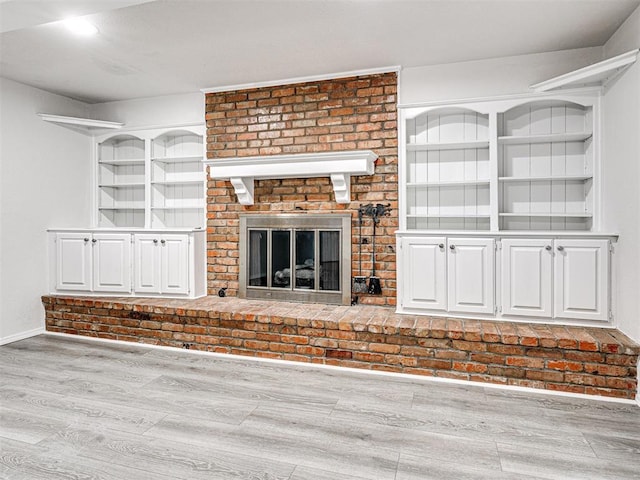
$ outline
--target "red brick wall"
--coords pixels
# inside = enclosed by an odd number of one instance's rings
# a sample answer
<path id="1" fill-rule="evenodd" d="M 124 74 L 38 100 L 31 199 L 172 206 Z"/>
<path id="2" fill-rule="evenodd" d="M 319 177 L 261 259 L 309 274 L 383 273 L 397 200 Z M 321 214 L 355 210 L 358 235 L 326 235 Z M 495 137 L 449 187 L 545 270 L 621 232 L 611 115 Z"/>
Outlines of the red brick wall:
<path id="1" fill-rule="evenodd" d="M 391 203 L 391 215 L 382 219 L 376 233 L 380 236 L 376 241 L 376 273 L 382 280 L 382 296 L 360 295 L 360 302 L 369 304 L 396 305 L 396 282 L 395 231 L 398 225 L 397 143 L 397 77 L 395 73 L 388 73 L 282 86 L 206 94 L 207 153 L 208 159 L 370 149 L 378 155 L 374 175 L 351 178 L 351 204 L 336 204 L 329 177 L 255 181 L 254 206 L 243 206 L 238 203 L 230 182 L 209 180 L 207 193 L 208 211 L 208 291 L 212 296 L 222 287 L 228 287 L 228 295 L 237 295 L 239 268 L 238 235 L 239 213 L 338 213 L 351 212 L 353 216 L 352 269 L 355 276 L 358 272 L 357 207 L 367 203 Z M 363 274 L 368 276 L 371 271 L 371 242 L 363 246 Z M 372 228 L 368 225 L 362 230 L 365 236 L 370 237 Z"/>

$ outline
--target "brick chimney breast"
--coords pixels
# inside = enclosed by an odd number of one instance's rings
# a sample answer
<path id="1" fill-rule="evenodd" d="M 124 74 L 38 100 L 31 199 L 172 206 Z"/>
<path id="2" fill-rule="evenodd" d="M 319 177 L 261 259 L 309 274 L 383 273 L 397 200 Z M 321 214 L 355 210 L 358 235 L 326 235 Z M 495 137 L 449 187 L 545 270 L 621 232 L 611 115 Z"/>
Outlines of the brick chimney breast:
<path id="1" fill-rule="evenodd" d="M 254 181 L 253 205 L 241 205 L 230 180 L 209 179 L 207 194 L 207 278 L 209 295 L 215 295 L 220 288 L 227 288 L 227 295 L 237 295 L 239 271 L 239 213 L 352 213 L 352 274 L 358 276 L 360 259 L 357 210 L 362 203 L 390 203 L 392 208 L 390 217 L 382 218 L 376 229 L 376 275 L 382 279 L 382 295 L 360 295 L 360 304 L 396 305 L 396 277 L 395 232 L 398 227 L 398 184 L 397 73 L 389 73 L 245 90 L 210 93 L 206 95 L 207 156 L 210 163 L 216 159 L 361 150 L 372 150 L 378 157 L 373 175 L 350 176 L 350 203 L 337 203 L 331 177 L 267 179 Z M 362 232 L 367 241 L 362 247 L 362 275 L 370 276 L 372 268 L 372 226 L 365 220 Z"/>

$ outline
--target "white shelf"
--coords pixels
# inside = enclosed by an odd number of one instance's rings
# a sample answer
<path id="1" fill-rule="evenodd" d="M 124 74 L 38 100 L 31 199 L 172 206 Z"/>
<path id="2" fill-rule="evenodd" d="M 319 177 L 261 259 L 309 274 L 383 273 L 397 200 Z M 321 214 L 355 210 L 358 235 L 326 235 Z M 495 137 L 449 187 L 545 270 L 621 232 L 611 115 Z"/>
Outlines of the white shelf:
<path id="1" fill-rule="evenodd" d="M 125 124 L 118 122 L 106 121 L 76 117 L 56 115 L 52 114 L 38 113 L 37 115 L 43 120 L 48 122 L 62 124 L 66 124 L 84 128 L 89 130 L 92 129 L 120 129 Z"/>
<path id="2" fill-rule="evenodd" d="M 158 157 L 150 159 L 155 162 L 171 164 L 174 163 L 179 163 L 202 162 L 204 159 L 204 157 L 200 155 L 186 155 L 188 156 L 165 157 Z"/>
<path id="3" fill-rule="evenodd" d="M 582 181 L 592 179 L 594 175 L 571 175 L 563 176 L 557 175 L 559 176 L 542 176 L 520 177 L 499 177 L 499 181 L 504 182 L 522 182 L 563 181 Z"/>
<path id="4" fill-rule="evenodd" d="M 152 210 L 161 210 L 165 211 L 180 210 L 198 210 L 203 209 L 205 208 L 204 203 L 203 205 L 197 206 L 183 206 L 161 207 L 151 207 Z"/>
<path id="5" fill-rule="evenodd" d="M 124 183 L 104 184 L 100 184 L 99 187 L 102 188 L 140 188 L 145 186 L 145 182 L 133 182 L 131 183 Z"/>
<path id="6" fill-rule="evenodd" d="M 476 149 L 477 148 L 489 148 L 489 140 L 483 140 L 479 141 L 446 142 L 440 143 L 410 143 L 406 146 L 408 151 L 421 151 L 444 150 Z"/>
<path id="7" fill-rule="evenodd" d="M 591 218 L 593 215 L 589 213 L 528 213 L 524 212 L 522 213 L 499 213 L 499 217 L 543 217 L 566 218 Z"/>
<path id="8" fill-rule="evenodd" d="M 229 179 L 241 205 L 254 205 L 254 180 L 267 179 L 330 177 L 334 192 L 336 202 L 343 204 L 351 202 L 350 189 L 352 175 L 373 175 L 375 168 L 375 161 L 379 156 L 370 150 L 355 150 L 351 151 L 309 153 L 215 159 L 210 159 L 203 162 L 210 167 L 209 178 L 214 179 Z"/>
<path id="9" fill-rule="evenodd" d="M 125 165 L 144 165 L 146 159 L 142 158 L 131 158 L 127 159 L 123 159 L 105 160 L 100 160 L 98 163 L 102 165 L 112 165 L 116 166 Z"/>
<path id="10" fill-rule="evenodd" d="M 143 211 L 146 209 L 143 207 L 136 207 L 129 206 L 125 207 L 99 207 L 99 210 L 104 211 L 117 211 L 134 210 Z"/>
<path id="11" fill-rule="evenodd" d="M 575 133 L 566 133 L 541 135 L 519 136 L 504 136 L 498 137 L 498 141 L 500 144 L 509 145 L 546 143 L 577 142 L 584 141 L 592 136 L 592 132 L 579 132 Z"/>
<path id="12" fill-rule="evenodd" d="M 426 182 L 415 182 L 407 183 L 406 186 L 415 188 L 426 187 L 455 187 L 464 186 L 485 185 L 489 185 L 491 181 L 487 180 L 462 180 L 460 181 Z"/>
<path id="13" fill-rule="evenodd" d="M 408 214 L 406 218 L 490 218 L 490 214 Z"/>
<path id="14" fill-rule="evenodd" d="M 162 186 L 185 185 L 199 185 L 204 184 L 204 179 L 196 180 L 198 179 L 194 180 L 186 180 L 164 181 L 155 181 L 150 183 L 153 185 Z"/>
<path id="15" fill-rule="evenodd" d="M 630 65 L 635 62 L 638 55 L 639 49 L 636 49 L 617 56 L 553 78 L 530 86 L 531 89 L 538 92 L 544 92 L 558 89 L 589 85 L 605 85 L 619 74 Z"/>

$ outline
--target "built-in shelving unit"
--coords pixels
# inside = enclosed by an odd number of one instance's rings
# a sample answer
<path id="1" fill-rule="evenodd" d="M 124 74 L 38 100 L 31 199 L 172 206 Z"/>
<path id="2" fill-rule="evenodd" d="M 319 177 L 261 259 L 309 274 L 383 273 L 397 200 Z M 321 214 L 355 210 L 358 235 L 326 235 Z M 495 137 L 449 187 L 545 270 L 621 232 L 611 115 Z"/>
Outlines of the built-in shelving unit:
<path id="1" fill-rule="evenodd" d="M 618 76 L 635 61 L 639 50 L 633 51 L 529 87 L 537 92 L 446 103 L 438 101 L 399 107 L 399 228 L 397 232 L 397 312 L 447 317 L 490 318 L 519 321 L 535 318 L 536 322 L 600 325 L 613 323 L 616 317 L 616 233 L 603 231 L 603 170 L 618 159 L 600 159 L 602 141 L 601 104 L 607 95 L 605 84 Z"/>
<path id="2" fill-rule="evenodd" d="M 565 231 L 591 231 L 597 218 L 598 183 L 596 110 L 598 102 L 598 90 L 588 89 L 570 94 L 538 94 L 527 98 L 523 96 L 450 105 L 414 106 L 402 110 L 401 187 L 402 228 L 408 230 L 501 231 Z"/>
<path id="3" fill-rule="evenodd" d="M 490 217 L 489 178 L 489 127 L 488 116 L 463 108 L 445 108 L 425 111 L 407 119 L 405 125 L 406 161 L 406 219 L 409 229 L 459 229 L 488 230 Z"/>
<path id="4" fill-rule="evenodd" d="M 145 181 L 146 177 L 145 160 L 145 140 L 130 134 L 117 134 L 98 144 L 97 150 L 98 159 L 97 163 L 98 205 L 98 222 L 100 227 L 145 227 Z"/>
<path id="5" fill-rule="evenodd" d="M 156 129 L 122 133 L 97 139 L 97 226 L 103 228 L 196 228 L 204 226 L 205 216 L 205 172 L 203 164 L 204 151 L 203 144 L 203 129 L 200 125 L 170 129 Z"/>
<path id="6" fill-rule="evenodd" d="M 193 226 L 202 221 L 205 205 L 205 173 L 203 165 L 203 136 L 189 131 L 173 131 L 158 137 L 152 140 L 151 175 L 151 221 L 153 227 L 178 227 Z"/>
<path id="7" fill-rule="evenodd" d="M 539 100 L 518 105 L 498 115 L 498 172 L 500 208 L 499 213 L 500 221 L 499 228 L 503 230 L 590 230 L 593 216 L 593 108 L 589 105 L 582 105 L 564 100 Z"/>

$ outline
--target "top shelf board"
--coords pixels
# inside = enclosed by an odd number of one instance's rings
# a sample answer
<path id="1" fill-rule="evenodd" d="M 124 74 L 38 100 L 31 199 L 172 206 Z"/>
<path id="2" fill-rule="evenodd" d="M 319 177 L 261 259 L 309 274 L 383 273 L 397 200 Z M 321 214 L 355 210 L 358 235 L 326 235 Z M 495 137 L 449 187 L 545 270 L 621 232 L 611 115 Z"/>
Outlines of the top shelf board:
<path id="1" fill-rule="evenodd" d="M 499 144 L 527 144 L 550 143 L 573 142 L 578 142 L 587 140 L 592 136 L 592 132 L 579 132 L 575 133 L 550 134 L 542 135 L 518 136 L 504 136 L 498 137 Z"/>
<path id="2" fill-rule="evenodd" d="M 618 75 L 626 68 L 635 62 L 639 53 L 640 49 L 635 49 L 617 56 L 553 78 L 530 86 L 533 91 L 540 92 L 545 92 L 565 88 L 573 88 L 588 85 L 595 85 L 604 86 L 610 81 Z"/>
<path id="3" fill-rule="evenodd" d="M 466 149 L 489 148 L 489 140 L 482 140 L 480 141 L 447 142 L 439 143 L 407 143 L 407 151 L 420 151 L 443 150 L 455 150 Z"/>
<path id="4" fill-rule="evenodd" d="M 123 165 L 143 165 L 145 162 L 144 158 L 130 158 L 126 159 L 103 160 L 101 160 L 97 163 L 107 165 L 116 165 L 114 166 Z"/>
<path id="5" fill-rule="evenodd" d="M 65 116 L 41 113 L 36 114 L 43 120 L 49 122 L 54 123 L 71 125 L 88 129 L 120 129 L 124 124 L 124 123 L 108 121 L 89 119 L 77 117 Z"/>
<path id="6" fill-rule="evenodd" d="M 156 157 L 152 158 L 152 161 L 161 163 L 165 163 L 169 164 L 174 163 L 203 162 L 203 155 L 191 155 L 189 156 L 164 157 Z"/>

